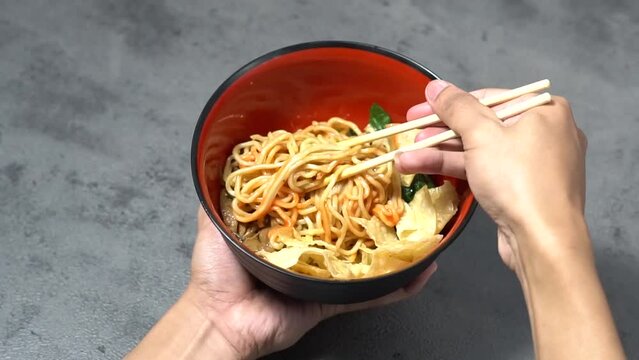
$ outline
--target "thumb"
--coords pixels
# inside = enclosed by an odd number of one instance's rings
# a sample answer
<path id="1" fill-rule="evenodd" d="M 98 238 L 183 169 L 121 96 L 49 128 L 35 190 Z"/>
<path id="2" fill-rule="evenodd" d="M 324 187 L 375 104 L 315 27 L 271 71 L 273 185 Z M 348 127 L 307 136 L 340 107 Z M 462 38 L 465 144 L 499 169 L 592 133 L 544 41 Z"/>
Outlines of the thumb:
<path id="1" fill-rule="evenodd" d="M 433 110 L 444 123 L 450 128 L 459 134 L 466 145 L 469 145 L 467 140 L 472 140 L 480 134 L 491 131 L 499 126 L 499 120 L 491 109 L 480 103 L 479 100 L 470 94 L 447 82 L 440 80 L 430 81 L 426 88 L 426 97 Z"/>
<path id="2" fill-rule="evenodd" d="M 198 209 L 197 230 L 198 234 L 204 232 L 211 232 L 211 231 L 215 232 L 216 230 L 211 220 L 204 209 L 202 205 L 200 205 Z"/>

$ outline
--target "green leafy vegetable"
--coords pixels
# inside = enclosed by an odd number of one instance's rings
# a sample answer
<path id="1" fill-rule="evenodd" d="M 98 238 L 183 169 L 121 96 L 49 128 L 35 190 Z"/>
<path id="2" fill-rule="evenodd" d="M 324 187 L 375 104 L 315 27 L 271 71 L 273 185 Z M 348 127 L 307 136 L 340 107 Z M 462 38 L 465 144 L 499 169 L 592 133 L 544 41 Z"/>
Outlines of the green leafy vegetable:
<path id="1" fill-rule="evenodd" d="M 402 197 L 405 202 L 409 203 L 414 199 L 415 193 L 425 186 L 429 188 L 436 187 L 433 181 L 428 175 L 422 174 L 417 174 L 413 179 L 409 187 L 402 186 L 401 191 L 402 189 Z"/>
<path id="2" fill-rule="evenodd" d="M 414 192 L 411 187 L 406 187 L 402 186 L 401 188 L 402 192 L 402 198 L 406 203 L 410 203 L 414 197 Z"/>
<path id="3" fill-rule="evenodd" d="M 379 105 L 374 102 L 370 109 L 369 124 L 376 130 L 380 130 L 385 128 L 391 121 L 389 114 Z"/>

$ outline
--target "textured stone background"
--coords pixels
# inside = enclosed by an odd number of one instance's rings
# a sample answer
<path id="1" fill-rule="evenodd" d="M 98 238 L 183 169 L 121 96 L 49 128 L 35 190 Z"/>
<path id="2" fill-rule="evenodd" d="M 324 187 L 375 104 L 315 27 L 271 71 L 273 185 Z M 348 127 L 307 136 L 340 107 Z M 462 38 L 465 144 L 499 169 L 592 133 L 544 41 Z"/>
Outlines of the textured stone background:
<path id="1" fill-rule="evenodd" d="M 196 118 L 211 93 L 232 71 L 262 53 L 297 42 L 325 39 L 344 39 L 368 42 L 403 52 L 448 79 L 470 89 L 485 86 L 509 87 L 549 76 L 554 82 L 554 91 L 571 98 L 576 116 L 590 140 L 588 163 L 588 213 L 600 272 L 630 358 L 639 357 L 639 246 L 637 242 L 639 210 L 639 110 L 639 1 L 629 0 L 510 1 L 346 1 L 202 1 L 36 1 L 0 0 L 0 358 L 114 359 L 122 356 L 138 341 L 181 292 L 187 281 L 197 201 L 190 177 L 189 146 Z M 440 259 L 440 270 L 426 290 L 413 300 L 383 309 L 344 316 L 323 323 L 288 351 L 274 355 L 272 359 L 301 359 L 532 358 L 530 332 L 519 286 L 497 257 L 494 226 L 480 210 L 464 234 Z"/>

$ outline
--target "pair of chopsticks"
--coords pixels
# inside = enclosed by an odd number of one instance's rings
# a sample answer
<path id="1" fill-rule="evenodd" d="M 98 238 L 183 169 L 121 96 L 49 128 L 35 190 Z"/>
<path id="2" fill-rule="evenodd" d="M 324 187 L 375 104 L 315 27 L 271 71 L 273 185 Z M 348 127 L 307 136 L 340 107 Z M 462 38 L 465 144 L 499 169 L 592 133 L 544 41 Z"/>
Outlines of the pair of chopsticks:
<path id="1" fill-rule="evenodd" d="M 452 130 L 448 130 L 444 132 L 422 140 L 360 163 L 344 170 L 341 174 L 340 179 L 344 179 L 388 162 L 393 161 L 396 154 L 431 147 L 460 136 Z M 377 131 L 341 141 L 337 145 L 341 147 L 350 147 L 395 135 L 407 131 L 428 126 L 440 122 L 439 118 L 435 113 L 428 116 L 396 125 Z M 527 94 L 533 93 L 550 88 L 550 81 L 546 79 L 517 88 L 506 91 L 492 96 L 479 99 L 480 103 L 486 106 L 495 106 Z M 533 108 L 551 102 L 551 96 L 547 91 L 526 100 L 514 104 L 495 112 L 497 117 L 502 120 L 515 116 Z"/>

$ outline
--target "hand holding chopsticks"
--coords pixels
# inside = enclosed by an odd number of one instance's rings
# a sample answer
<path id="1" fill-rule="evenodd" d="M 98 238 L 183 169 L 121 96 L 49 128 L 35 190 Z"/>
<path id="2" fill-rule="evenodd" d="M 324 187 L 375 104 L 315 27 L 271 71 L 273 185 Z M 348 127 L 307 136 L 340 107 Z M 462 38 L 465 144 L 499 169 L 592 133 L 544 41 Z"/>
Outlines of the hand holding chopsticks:
<path id="1" fill-rule="evenodd" d="M 340 178 L 346 178 L 388 162 L 392 161 L 397 153 L 411 151 L 434 146 L 443 142 L 449 140 L 459 137 L 452 129 L 444 132 L 369 160 L 365 161 L 347 169 L 341 174 Z M 337 146 L 344 146 L 348 147 L 392 136 L 406 131 L 425 127 L 436 123 L 440 121 L 436 113 L 428 116 L 374 132 L 365 134 L 340 142 Z M 479 100 L 481 104 L 488 106 L 494 106 L 517 98 L 523 95 L 533 93 L 550 87 L 550 81 L 546 79 L 488 97 Z M 515 116 L 535 107 L 549 103 L 552 97 L 546 92 L 523 101 L 509 106 L 501 110 L 496 112 L 496 116 L 502 120 Z"/>

